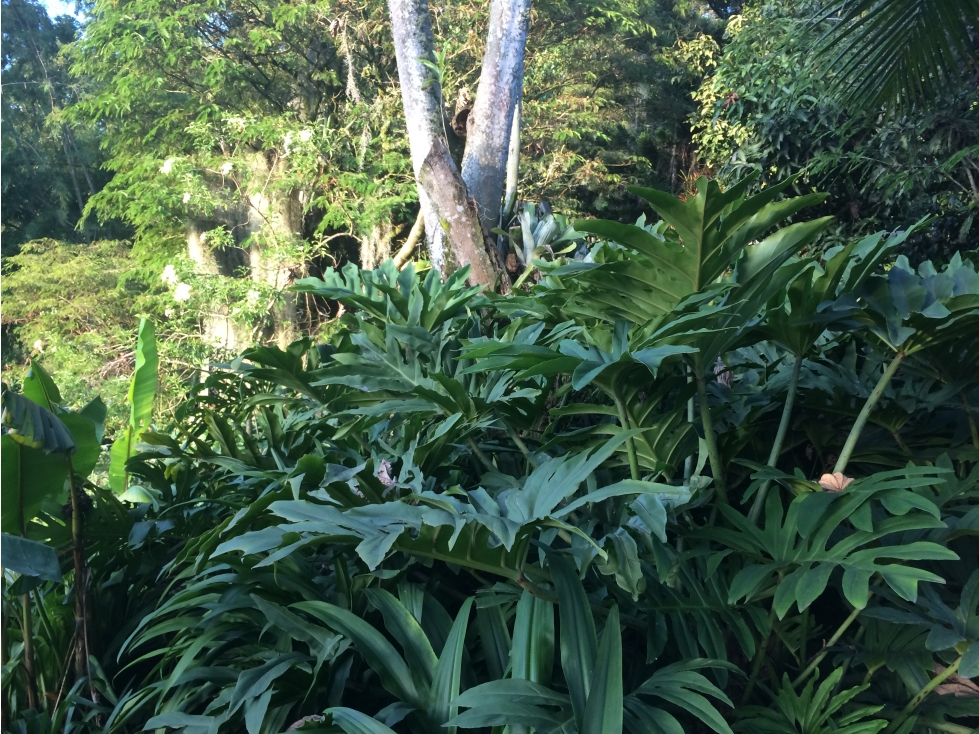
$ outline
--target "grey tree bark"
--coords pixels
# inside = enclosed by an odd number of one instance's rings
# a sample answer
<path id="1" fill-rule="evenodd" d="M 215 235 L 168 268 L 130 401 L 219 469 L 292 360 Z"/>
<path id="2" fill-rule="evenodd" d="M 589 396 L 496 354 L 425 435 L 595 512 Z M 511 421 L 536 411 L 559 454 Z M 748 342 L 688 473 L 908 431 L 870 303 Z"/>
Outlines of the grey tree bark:
<path id="1" fill-rule="evenodd" d="M 418 187 L 419 201 L 425 224 L 426 241 L 432 266 L 444 271 L 446 264 L 446 236 L 438 214 L 420 179 L 422 167 L 435 141 L 444 137 L 441 90 L 435 75 L 421 61 L 435 62 L 433 33 L 427 0 L 388 0 L 399 77 L 413 167 Z"/>
<path id="2" fill-rule="evenodd" d="M 245 196 L 243 233 L 249 242 L 249 263 L 252 280 L 257 283 L 264 283 L 281 295 L 273 309 L 274 338 L 278 346 L 283 349 L 296 338 L 296 295 L 288 290 L 302 266 L 289 247 L 301 239 L 303 208 L 296 191 L 284 191 L 277 185 L 283 174 L 284 163 L 277 154 L 270 162 L 265 151 L 255 149 L 248 157 L 250 171 L 249 188 Z"/>
<path id="3" fill-rule="evenodd" d="M 493 0 L 490 9 L 490 21 L 476 101 L 470 116 L 466 147 L 462 165 L 462 176 L 470 195 L 475 199 L 480 221 L 487 232 L 498 225 L 507 171 L 507 162 L 514 115 L 519 106 L 522 94 L 524 58 L 531 0 Z"/>

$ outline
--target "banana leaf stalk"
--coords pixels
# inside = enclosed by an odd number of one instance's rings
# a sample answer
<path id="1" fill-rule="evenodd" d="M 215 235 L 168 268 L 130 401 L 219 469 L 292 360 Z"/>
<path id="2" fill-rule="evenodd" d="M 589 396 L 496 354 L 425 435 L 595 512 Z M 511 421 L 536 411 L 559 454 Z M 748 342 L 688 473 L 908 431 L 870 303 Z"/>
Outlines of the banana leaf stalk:
<path id="1" fill-rule="evenodd" d="M 39 710 L 35 666 L 34 643 L 30 597 L 29 593 L 24 593 L 21 598 L 22 606 L 22 624 L 24 669 L 27 687 L 28 708 Z"/>
<path id="2" fill-rule="evenodd" d="M 75 645 L 74 668 L 76 680 L 81 680 L 88 672 L 88 641 L 86 619 L 86 608 L 87 572 L 84 554 L 84 543 L 82 510 L 76 485 L 73 466 L 70 456 L 64 456 L 68 466 L 69 489 L 72 515 L 71 522 L 73 563 L 75 572 Z M 90 693 L 95 696 L 94 684 L 89 676 Z"/>
<path id="3" fill-rule="evenodd" d="M 789 426 L 794 405 L 799 377 L 803 360 L 801 356 L 796 355 L 780 422 L 767 464 L 770 468 L 775 466 L 780 455 L 782 446 Z M 772 481 L 768 479 L 760 488 L 750 511 L 749 520 L 752 524 L 757 525 Z"/>

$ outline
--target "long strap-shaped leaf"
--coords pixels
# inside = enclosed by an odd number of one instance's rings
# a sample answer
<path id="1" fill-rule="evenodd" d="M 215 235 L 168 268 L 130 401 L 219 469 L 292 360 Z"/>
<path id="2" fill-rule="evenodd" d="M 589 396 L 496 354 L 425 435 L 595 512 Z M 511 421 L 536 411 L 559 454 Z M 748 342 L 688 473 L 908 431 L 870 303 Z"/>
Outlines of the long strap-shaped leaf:
<path id="1" fill-rule="evenodd" d="M 583 727 L 597 653 L 597 644 L 594 620 L 583 586 L 571 565 L 557 553 L 551 551 L 548 555 L 548 563 L 558 596 L 561 634 L 560 646 L 562 666 L 569 690 L 579 732 L 588 731 Z"/>
<path id="2" fill-rule="evenodd" d="M 367 622 L 348 611 L 328 603 L 316 601 L 307 601 L 295 604 L 294 608 L 304 611 L 319 619 L 353 641 L 355 646 L 367 663 L 378 675 L 384 688 L 403 701 L 420 708 L 422 703 L 408 667 L 391 643 L 379 632 Z"/>
<path id="3" fill-rule="evenodd" d="M 408 610 L 406 606 L 390 593 L 382 589 L 371 589 L 366 592 L 371 603 L 380 610 L 384 618 L 386 628 L 402 646 L 417 686 L 424 691 L 430 689 L 435 675 L 438 659 L 427 636 L 416 619 Z"/>
<path id="4" fill-rule="evenodd" d="M 579 731 L 583 733 L 596 734 L 621 734 L 623 722 L 622 657 L 621 634 L 618 607 L 614 605 L 609 614 L 598 651 L 598 656 L 589 693 L 582 726 Z"/>
<path id="5" fill-rule="evenodd" d="M 459 696 L 464 645 L 473 599 L 469 598 L 463 604 L 458 614 L 447 639 L 436 668 L 427 708 L 429 716 L 438 726 L 442 726 L 457 714 L 458 707 L 452 704 Z M 447 727 L 448 734 L 456 734 L 456 727 Z"/>
<path id="6" fill-rule="evenodd" d="M 517 606 L 511 653 L 511 674 L 513 678 L 525 679 L 544 685 L 549 685 L 553 666 L 554 642 L 554 627 L 553 604 L 524 591 Z"/>
<path id="7" fill-rule="evenodd" d="M 362 713 L 353 709 L 342 707 L 336 707 L 325 710 L 325 714 L 332 718 L 332 722 L 347 734 L 396 734 L 389 727 Z"/>

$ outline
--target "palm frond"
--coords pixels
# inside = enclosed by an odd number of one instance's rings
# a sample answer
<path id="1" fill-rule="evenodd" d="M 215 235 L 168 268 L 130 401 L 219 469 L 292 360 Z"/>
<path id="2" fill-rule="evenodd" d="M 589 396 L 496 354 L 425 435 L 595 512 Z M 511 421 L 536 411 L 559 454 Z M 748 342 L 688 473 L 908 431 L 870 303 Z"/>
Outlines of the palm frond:
<path id="1" fill-rule="evenodd" d="M 972 37 L 979 24 L 979 0 L 840 0 L 831 4 L 816 20 L 832 24 L 816 48 L 815 63 L 833 74 L 832 88 L 838 93 L 846 106 L 857 106 L 869 109 L 883 106 L 895 110 L 953 95 L 967 85 L 977 69 L 977 49 Z"/>

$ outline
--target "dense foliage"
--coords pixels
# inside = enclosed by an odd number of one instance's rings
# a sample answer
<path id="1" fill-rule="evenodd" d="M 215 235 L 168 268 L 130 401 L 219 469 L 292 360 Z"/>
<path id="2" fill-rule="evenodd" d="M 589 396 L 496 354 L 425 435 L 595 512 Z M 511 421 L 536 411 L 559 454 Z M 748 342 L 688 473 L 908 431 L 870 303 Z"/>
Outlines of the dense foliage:
<path id="1" fill-rule="evenodd" d="M 36 0 L 3 0 L 3 273 L 1 730 L 22 734 L 105 732 L 428 734 L 622 734 L 968 734 L 979 725 L 979 259 L 975 243 L 979 0 L 582 0 L 409 2 L 405 0 L 85 0 L 74 18 L 50 19 Z M 507 165 L 506 195 L 452 169 L 466 151 Z M 440 222 L 452 256 L 441 273 L 412 249 Z M 505 17 L 515 53 L 505 64 L 488 29 Z M 413 94 L 435 112 L 404 115 Z M 481 95 L 494 68 L 505 89 Z M 454 257 L 466 232 L 475 260 Z"/>
<path id="2" fill-rule="evenodd" d="M 78 598 L 78 574 L 32 545 L 12 592 L 26 594 L 24 624 L 9 629 L 16 640 L 33 626 L 40 711 L 28 710 L 23 646 L 15 645 L 4 673 L 14 692 L 14 729 L 248 731 L 430 732 L 440 730 L 567 732 L 967 732 L 979 716 L 972 677 L 979 675 L 978 438 L 975 421 L 979 281 L 973 252 L 913 269 L 898 250 L 910 231 L 871 235 L 825 251 L 813 246 L 831 221 L 804 217 L 822 196 L 783 198 L 791 181 L 747 197 L 750 180 L 725 191 L 704 178 L 685 202 L 651 189 L 634 189 L 662 219 L 654 224 L 579 220 L 575 232 L 595 235 L 572 255 L 540 263 L 540 281 L 505 297 L 481 294 L 458 272 L 445 281 L 413 267 L 331 270 L 296 287 L 343 304 L 347 310 L 329 341 L 252 348 L 198 385 L 168 424 L 145 427 L 156 374 L 152 330 L 142 325 L 130 393 L 132 441 L 116 467 L 125 498 L 83 480 L 94 464 L 79 460 L 104 417 L 90 407 L 73 414 L 37 364 L 19 394 L 4 392 L 4 519 L 23 511 L 27 537 L 61 550 L 73 542 L 57 491 L 28 507 L 19 505 L 7 474 L 11 446 L 24 466 L 74 457 L 73 519 L 84 517 L 86 641 L 93 658 L 72 687 L 69 656 L 75 623 L 62 601 Z"/>

